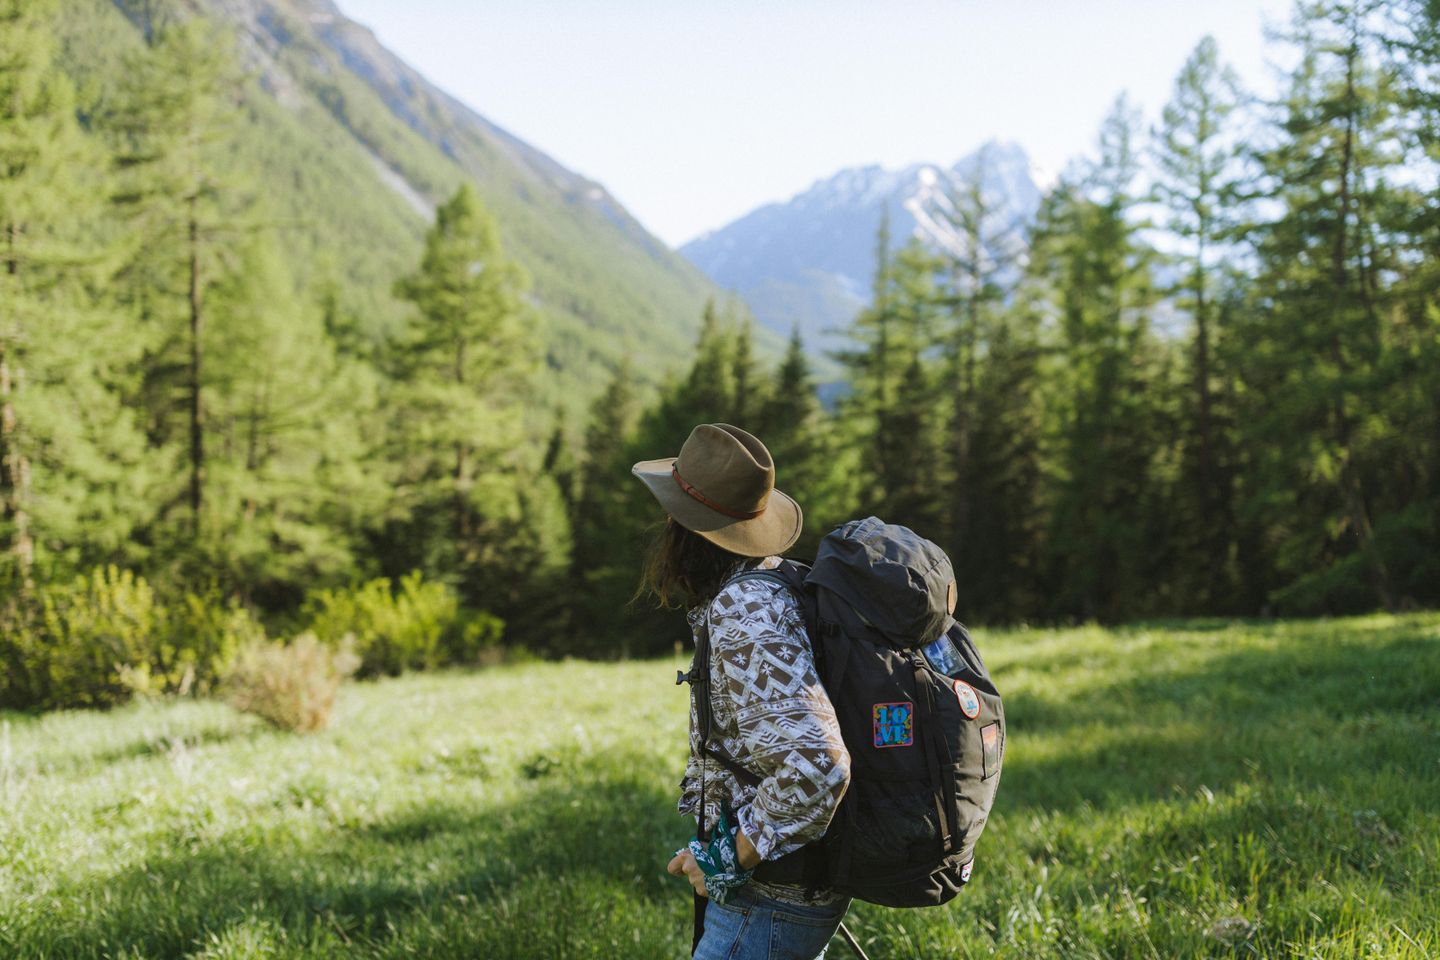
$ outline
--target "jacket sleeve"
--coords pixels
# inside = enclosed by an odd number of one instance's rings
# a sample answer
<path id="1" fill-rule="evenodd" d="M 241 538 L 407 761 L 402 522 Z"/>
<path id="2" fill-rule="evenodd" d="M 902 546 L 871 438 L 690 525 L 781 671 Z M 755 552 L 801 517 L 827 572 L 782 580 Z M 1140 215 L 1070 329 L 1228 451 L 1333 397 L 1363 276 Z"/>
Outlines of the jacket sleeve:
<path id="1" fill-rule="evenodd" d="M 787 595 L 764 582 L 743 581 L 726 588 L 709 607 L 710 640 L 719 669 L 714 676 L 717 696 L 726 696 L 734 706 L 739 738 L 746 766 L 762 778 L 753 801 L 737 811 L 739 825 L 763 859 L 774 859 L 822 836 L 849 784 L 850 762 L 831 701 L 819 681 L 800 616 Z"/>

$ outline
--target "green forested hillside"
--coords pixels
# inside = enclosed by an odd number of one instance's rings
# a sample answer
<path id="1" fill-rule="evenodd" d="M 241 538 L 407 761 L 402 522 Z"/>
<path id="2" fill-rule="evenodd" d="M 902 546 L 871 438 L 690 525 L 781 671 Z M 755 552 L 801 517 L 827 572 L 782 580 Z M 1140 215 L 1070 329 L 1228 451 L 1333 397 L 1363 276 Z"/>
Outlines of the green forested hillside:
<path id="1" fill-rule="evenodd" d="M 406 314 L 390 285 L 418 253 L 421 235 L 436 206 L 463 182 L 473 183 L 503 229 L 505 248 L 532 276 L 532 297 L 543 338 L 549 392 L 589 396 L 626 355 L 642 380 L 653 382 L 691 347 L 703 301 L 716 290 L 699 272 L 645 231 L 599 185 L 565 169 L 448 97 L 379 45 L 369 31 L 345 19 L 329 0 L 249 0 L 235 4 L 198 0 L 166 5 L 134 0 L 75 0 L 63 18 L 64 64 L 78 82 L 82 104 L 103 113 L 123 69 L 123 51 L 143 44 L 148 18 L 160 23 L 196 11 L 233 30 L 242 68 L 255 81 L 237 96 L 241 121 L 225 134 L 241 189 L 260 197 L 302 286 L 334 295 L 334 308 L 369 337 L 394 332 Z"/>

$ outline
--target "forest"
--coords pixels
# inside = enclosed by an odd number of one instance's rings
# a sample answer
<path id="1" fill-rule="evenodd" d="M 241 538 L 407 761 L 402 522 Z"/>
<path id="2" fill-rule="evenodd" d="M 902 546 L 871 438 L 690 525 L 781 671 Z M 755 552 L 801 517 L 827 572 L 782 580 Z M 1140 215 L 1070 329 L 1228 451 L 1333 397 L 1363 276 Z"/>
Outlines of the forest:
<path id="1" fill-rule="evenodd" d="M 960 251 L 893 244 L 879 225 L 872 304 L 852 321 L 842 383 L 821 388 L 799 337 L 772 363 L 742 305 L 712 303 L 686 368 L 667 371 L 620 362 L 576 404 L 557 403 L 529 277 L 506 247 L 507 226 L 467 184 L 452 193 L 390 284 L 400 324 L 358 318 L 289 245 L 288 213 L 270 208 L 233 136 L 253 89 L 224 30 L 200 17 L 158 18 L 110 88 L 76 81 L 63 66 L 58 3 L 0 0 L 0 706 L 26 709 L 115 703 L 139 693 L 204 691 L 247 644 L 310 633 L 324 643 L 355 642 L 363 675 L 526 656 L 616 658 L 658 655 L 684 639 L 683 620 L 630 603 L 646 538 L 661 516 L 628 467 L 636 460 L 674 454 L 697 422 L 733 422 L 765 440 L 777 462 L 777 483 L 807 511 L 801 557 L 837 522 L 872 513 L 930 536 L 955 558 L 963 620 L 984 624 L 1106 623 L 1186 617 L 1313 616 L 1440 605 L 1440 8 L 1430 0 L 1303 0 L 1270 46 L 1287 73 L 1273 102 L 1242 88 L 1212 40 L 1202 41 L 1181 68 L 1158 118 L 1118 98 L 1092 149 L 1049 186 L 1034 224 L 1011 222 L 976 183 L 949 198 Z"/>

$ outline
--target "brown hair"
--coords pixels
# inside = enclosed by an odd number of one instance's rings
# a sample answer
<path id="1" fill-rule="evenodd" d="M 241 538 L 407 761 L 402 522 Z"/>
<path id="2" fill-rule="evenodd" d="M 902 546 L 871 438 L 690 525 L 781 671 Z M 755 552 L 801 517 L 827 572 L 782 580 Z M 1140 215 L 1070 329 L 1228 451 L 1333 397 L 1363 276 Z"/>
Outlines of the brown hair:
<path id="1" fill-rule="evenodd" d="M 741 557 L 723 549 L 682 526 L 672 518 L 667 518 L 663 526 L 657 531 L 648 548 L 644 568 L 632 602 L 651 597 L 662 608 L 689 607 L 708 600 L 717 593 L 727 574 Z"/>

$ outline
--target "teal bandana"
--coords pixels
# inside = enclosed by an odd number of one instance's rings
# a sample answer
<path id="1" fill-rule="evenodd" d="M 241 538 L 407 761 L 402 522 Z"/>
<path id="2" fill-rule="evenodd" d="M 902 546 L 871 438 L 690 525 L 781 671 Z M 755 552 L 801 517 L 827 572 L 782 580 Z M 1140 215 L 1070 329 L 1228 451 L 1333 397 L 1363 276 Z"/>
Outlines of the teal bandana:
<path id="1" fill-rule="evenodd" d="M 753 871 L 741 868 L 735 839 L 738 829 L 730 824 L 727 811 L 722 808 L 708 848 L 696 837 L 686 845 L 705 875 L 705 888 L 711 899 L 720 904 L 724 904 L 731 893 L 749 881 Z"/>

